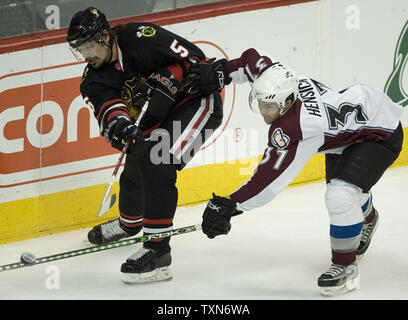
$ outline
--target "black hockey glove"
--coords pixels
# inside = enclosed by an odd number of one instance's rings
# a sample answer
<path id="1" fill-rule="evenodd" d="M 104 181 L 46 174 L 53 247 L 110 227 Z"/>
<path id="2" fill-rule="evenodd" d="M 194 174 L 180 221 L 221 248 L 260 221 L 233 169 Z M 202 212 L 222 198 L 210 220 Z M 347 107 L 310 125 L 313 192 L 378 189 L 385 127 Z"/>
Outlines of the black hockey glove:
<path id="1" fill-rule="evenodd" d="M 138 115 L 144 104 L 150 97 L 153 93 L 153 88 L 152 88 L 143 84 L 146 82 L 146 78 L 141 77 L 140 75 L 136 75 L 130 79 L 126 80 L 123 87 L 122 86 L 121 95 L 122 99 L 129 111 L 130 116 L 136 118 Z"/>
<path id="2" fill-rule="evenodd" d="M 184 90 L 187 94 L 194 95 L 198 94 L 203 95 L 208 95 L 216 91 L 220 91 L 227 85 L 231 83 L 232 79 L 229 75 L 230 72 L 228 60 L 222 59 L 215 61 L 215 57 L 205 62 L 198 62 L 194 60 L 190 60 L 191 64 L 186 74 L 182 83 L 184 87 Z"/>
<path id="3" fill-rule="evenodd" d="M 129 149 L 135 144 L 140 143 L 144 141 L 141 129 L 135 125 L 133 123 L 127 115 L 123 114 L 118 114 L 110 120 L 104 132 L 104 137 L 112 146 L 120 151 L 122 151 L 127 141 L 131 140 L 131 144 L 129 145 Z"/>
<path id="4" fill-rule="evenodd" d="M 209 200 L 208 204 L 204 211 L 203 215 L 202 228 L 203 233 L 207 235 L 211 239 L 219 235 L 226 234 L 230 231 L 231 227 L 230 219 L 233 216 L 241 214 L 243 212 L 236 209 L 236 204 L 232 199 L 216 196 L 213 192 L 213 198 Z"/>
<path id="5" fill-rule="evenodd" d="M 175 103 L 180 91 L 181 85 L 178 80 L 176 80 L 168 69 L 163 68 L 156 72 L 152 73 L 148 78 L 146 82 L 142 83 L 138 88 L 139 94 L 136 98 L 139 102 L 140 105 L 143 105 L 147 98 L 149 102 L 148 114 L 153 117 L 164 118 Z"/>

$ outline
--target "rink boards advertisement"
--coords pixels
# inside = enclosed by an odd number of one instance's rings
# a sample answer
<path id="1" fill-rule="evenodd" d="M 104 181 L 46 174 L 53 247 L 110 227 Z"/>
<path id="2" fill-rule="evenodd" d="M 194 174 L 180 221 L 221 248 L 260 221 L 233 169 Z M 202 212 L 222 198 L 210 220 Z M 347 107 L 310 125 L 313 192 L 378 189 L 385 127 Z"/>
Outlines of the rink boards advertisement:
<path id="1" fill-rule="evenodd" d="M 89 226 L 117 217 L 117 204 L 100 219 L 95 216 L 119 155 L 102 137 L 91 109 L 83 100 L 79 91 L 79 83 L 85 64 L 76 61 L 65 42 L 22 50 L 0 53 L 0 62 L 0 243 Z M 315 78 L 329 86 L 340 90 L 354 83 L 367 83 L 383 90 L 395 101 L 404 106 L 408 105 L 408 19 L 406 15 L 408 8 L 406 1 L 380 2 L 374 6 L 367 0 L 354 1 L 352 5 L 344 0 L 331 1 L 326 0 L 223 14 L 218 16 L 162 25 L 170 30 L 197 44 L 210 57 L 233 59 L 239 56 L 247 48 L 254 47 L 270 53 L 273 57 L 302 74 Z M 228 195 L 249 178 L 258 163 L 267 143 L 267 127 L 261 118 L 251 112 L 248 106 L 249 85 L 230 85 L 223 90 L 224 116 L 222 124 L 204 144 L 184 170 L 178 174 L 179 205 L 186 205 L 207 201 L 213 192 L 219 195 Z M 324 157 L 316 154 L 291 185 L 323 180 L 324 176 Z M 408 156 L 404 150 L 394 166 L 408 165 Z M 407 112 L 403 112 L 403 126 L 408 126 Z M 111 193 L 118 193 L 117 181 Z"/>

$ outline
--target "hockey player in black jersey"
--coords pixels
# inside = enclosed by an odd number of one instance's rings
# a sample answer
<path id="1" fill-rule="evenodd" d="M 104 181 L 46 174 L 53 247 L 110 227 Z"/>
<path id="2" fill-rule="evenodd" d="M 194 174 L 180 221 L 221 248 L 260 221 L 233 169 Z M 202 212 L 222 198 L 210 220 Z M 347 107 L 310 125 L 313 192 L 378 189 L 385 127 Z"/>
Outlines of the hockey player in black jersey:
<path id="1" fill-rule="evenodd" d="M 104 14 L 96 8 L 89 8 L 75 14 L 69 26 L 67 40 L 74 54 L 88 63 L 84 71 L 80 86 L 83 99 L 93 110 L 102 134 L 113 147 L 122 150 L 126 143 L 130 141 L 124 168 L 119 181 L 119 218 L 94 227 L 88 234 L 89 241 L 96 244 L 106 243 L 134 235 L 143 230 L 144 234 L 171 231 L 178 198 L 178 191 L 175 185 L 178 170 L 182 170 L 208 136 L 201 134 L 205 130 L 215 130 L 222 123 L 222 102 L 220 91 L 224 85 L 229 83 L 227 60 L 206 61 L 206 56 L 196 45 L 165 29 L 148 22 L 121 25 L 111 28 Z M 169 238 L 147 242 L 121 265 L 122 281 L 129 283 L 164 280 L 172 278 L 169 268 L 171 261 Z M 147 100 L 148 109 L 138 127 L 133 123 Z M 160 145 L 160 156 L 156 148 L 165 135 L 171 143 L 167 149 Z"/>

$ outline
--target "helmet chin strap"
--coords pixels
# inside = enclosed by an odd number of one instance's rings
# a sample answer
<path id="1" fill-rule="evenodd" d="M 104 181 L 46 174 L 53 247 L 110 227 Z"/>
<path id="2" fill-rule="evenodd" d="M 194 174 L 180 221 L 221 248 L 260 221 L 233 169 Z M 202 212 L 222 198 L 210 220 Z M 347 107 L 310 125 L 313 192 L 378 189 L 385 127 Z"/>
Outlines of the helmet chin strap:
<path id="1" fill-rule="evenodd" d="M 108 47 L 110 52 L 109 57 L 106 62 L 106 63 L 110 63 L 112 59 L 113 53 L 113 44 L 114 40 L 111 38 L 110 37 L 109 43 L 106 43 L 104 39 L 103 38 L 102 36 L 99 40 L 100 43 L 107 47 Z"/>
<path id="2" fill-rule="evenodd" d="M 279 112 L 282 117 L 293 105 L 295 101 L 292 101 L 292 102 L 287 108 L 285 104 L 284 108 L 280 109 L 279 107 Z"/>
<path id="3" fill-rule="evenodd" d="M 113 41 L 109 41 L 109 43 L 107 43 L 104 41 L 103 40 L 103 45 L 104 45 L 109 48 L 110 54 L 109 53 L 109 57 L 106 62 L 106 63 L 110 64 L 113 56 Z"/>

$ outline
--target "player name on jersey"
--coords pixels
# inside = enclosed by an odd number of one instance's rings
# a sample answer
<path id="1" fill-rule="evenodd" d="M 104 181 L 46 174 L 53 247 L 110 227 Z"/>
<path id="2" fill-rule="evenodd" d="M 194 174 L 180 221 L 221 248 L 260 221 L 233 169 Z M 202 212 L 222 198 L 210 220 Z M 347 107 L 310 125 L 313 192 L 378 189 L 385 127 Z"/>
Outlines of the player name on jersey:
<path id="1" fill-rule="evenodd" d="M 319 106 L 318 104 L 316 95 L 314 89 L 312 85 L 308 80 L 309 79 L 300 79 L 299 82 L 299 93 L 305 107 L 308 112 L 309 116 L 310 115 L 321 117 Z"/>

